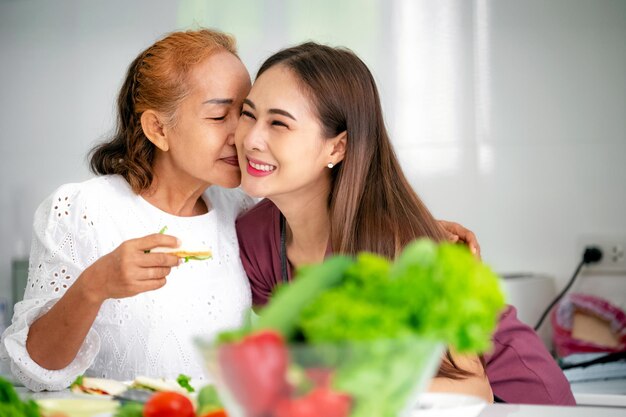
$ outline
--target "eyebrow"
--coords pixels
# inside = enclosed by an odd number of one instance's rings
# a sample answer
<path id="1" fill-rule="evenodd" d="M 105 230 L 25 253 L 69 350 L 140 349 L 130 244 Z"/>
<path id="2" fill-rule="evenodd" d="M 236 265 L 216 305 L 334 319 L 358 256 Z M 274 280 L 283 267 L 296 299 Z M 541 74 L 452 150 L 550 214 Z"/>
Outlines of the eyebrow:
<path id="1" fill-rule="evenodd" d="M 292 119 L 292 120 L 297 121 L 295 117 L 285 110 L 272 108 L 267 111 L 271 114 L 277 114 L 285 116 Z M 252 101 L 248 99 L 244 99 L 244 103 L 248 105 L 254 110 L 256 110 L 256 106 L 255 105 Z"/>
<path id="2" fill-rule="evenodd" d="M 229 105 L 233 103 L 234 101 L 233 99 L 221 98 L 213 98 L 215 99 L 210 99 L 203 102 L 202 104 L 212 104 L 225 105 Z"/>

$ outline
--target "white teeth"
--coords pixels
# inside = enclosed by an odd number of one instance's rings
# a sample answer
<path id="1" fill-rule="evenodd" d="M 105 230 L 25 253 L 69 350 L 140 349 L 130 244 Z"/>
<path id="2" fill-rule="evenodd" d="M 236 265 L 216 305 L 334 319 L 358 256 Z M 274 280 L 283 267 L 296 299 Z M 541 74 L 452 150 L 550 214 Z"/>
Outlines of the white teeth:
<path id="1" fill-rule="evenodd" d="M 269 165 L 257 164 L 251 161 L 248 161 L 250 165 L 251 166 L 257 170 L 263 171 L 267 172 L 272 171 L 277 168 L 275 166 Z"/>

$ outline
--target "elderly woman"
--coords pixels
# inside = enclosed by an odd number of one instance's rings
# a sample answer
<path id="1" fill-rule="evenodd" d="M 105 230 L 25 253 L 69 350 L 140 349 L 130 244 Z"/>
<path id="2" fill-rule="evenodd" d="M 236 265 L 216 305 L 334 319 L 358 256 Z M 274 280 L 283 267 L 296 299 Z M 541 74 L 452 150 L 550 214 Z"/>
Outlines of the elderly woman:
<path id="1" fill-rule="evenodd" d="M 118 99 L 118 127 L 113 139 L 92 150 L 91 167 L 100 176 L 82 183 L 61 185 L 36 211 L 28 282 L 24 300 L 16 305 L 13 322 L 3 336 L 0 352 L 16 378 L 31 390 L 64 389 L 80 374 L 131 381 L 137 375 L 175 377 L 182 372 L 196 378 L 205 375 L 192 343 L 192 336 L 210 336 L 222 329 L 239 325 L 250 304 L 250 289 L 239 259 L 234 219 L 252 201 L 238 190 L 229 190 L 241 182 L 233 136 L 242 103 L 250 88 L 250 76 L 236 53 L 234 39 L 217 31 L 204 30 L 171 34 L 143 51 L 131 64 Z M 149 252 L 156 247 L 176 247 L 182 242 L 183 246 L 200 246 L 212 249 L 213 259 L 180 264 L 177 255 Z M 156 233 L 165 227 L 174 236 Z"/>

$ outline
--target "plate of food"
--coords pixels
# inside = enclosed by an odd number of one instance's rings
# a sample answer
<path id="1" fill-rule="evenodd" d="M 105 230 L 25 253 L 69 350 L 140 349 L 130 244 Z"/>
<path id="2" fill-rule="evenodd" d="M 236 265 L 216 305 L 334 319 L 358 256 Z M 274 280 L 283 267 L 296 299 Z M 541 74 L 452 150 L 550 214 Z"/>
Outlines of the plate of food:
<path id="1" fill-rule="evenodd" d="M 71 384 L 70 391 L 77 396 L 87 397 L 124 398 L 127 392 L 132 391 L 140 391 L 146 393 L 145 398 L 149 397 L 152 393 L 165 391 L 176 392 L 190 396 L 194 396 L 195 388 L 192 386 L 190 377 L 181 373 L 176 380 L 161 378 L 154 378 L 143 376 L 138 376 L 132 381 L 120 381 L 109 379 L 80 376 Z M 139 400 L 143 397 L 139 397 L 135 396 L 134 400 Z"/>
<path id="2" fill-rule="evenodd" d="M 42 411 L 42 415 L 61 415 L 69 417 L 89 417 L 97 415 L 111 415 L 119 407 L 120 403 L 111 399 L 96 396 L 91 398 L 55 398 L 41 399 L 36 401 Z"/>
<path id="3" fill-rule="evenodd" d="M 182 417 L 194 417 L 198 415 L 213 417 L 224 417 L 223 407 L 214 387 L 210 385 L 200 387 L 192 385 L 190 377 L 180 373 L 177 379 L 155 378 L 139 376 L 132 381 L 120 381 L 82 376 L 77 378 L 71 386 L 72 398 L 45 399 L 38 402 L 45 416 L 84 417 L 82 416 L 108 417 L 119 415 L 127 417 L 162 416 L 176 415 Z"/>
<path id="4" fill-rule="evenodd" d="M 120 394 L 128 389 L 129 385 L 123 382 L 109 379 L 80 376 L 70 385 L 70 391 L 75 394 L 84 395 L 91 397 L 95 396 L 98 397 L 112 397 Z"/>

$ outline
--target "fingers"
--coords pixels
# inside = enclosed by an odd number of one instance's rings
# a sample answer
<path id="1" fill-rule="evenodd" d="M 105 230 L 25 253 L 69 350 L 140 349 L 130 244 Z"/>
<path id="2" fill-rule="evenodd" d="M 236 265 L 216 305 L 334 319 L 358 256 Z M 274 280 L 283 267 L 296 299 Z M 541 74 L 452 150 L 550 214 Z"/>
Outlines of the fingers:
<path id="1" fill-rule="evenodd" d="M 180 258 L 176 255 L 165 253 L 142 253 L 138 255 L 137 265 L 144 268 L 155 267 L 173 267 L 178 266 L 180 262 Z"/>
<path id="2" fill-rule="evenodd" d="M 138 269 L 134 277 L 134 282 L 142 282 L 160 280 L 165 279 L 171 272 L 172 267 L 149 267 Z"/>
<path id="3" fill-rule="evenodd" d="M 167 279 L 164 277 L 160 278 L 143 281 L 141 284 L 141 292 L 153 291 L 161 288 L 167 283 Z"/>
<path id="4" fill-rule="evenodd" d="M 463 228 L 465 234 L 460 237 L 463 242 L 467 245 L 472 253 L 477 259 L 481 259 L 480 245 L 479 244 L 477 238 L 475 234 L 469 230 Z"/>
<path id="5" fill-rule="evenodd" d="M 477 259 L 481 259 L 481 255 L 480 246 L 477 239 L 475 234 L 470 230 L 458 223 L 440 220 L 439 222 L 446 232 L 450 241 L 454 243 L 459 242 L 459 241 L 466 244 L 472 253 Z M 456 236 L 455 238 L 451 238 L 450 235 Z"/>
<path id="6" fill-rule="evenodd" d="M 447 240 L 451 243 L 457 243 L 459 240 L 459 236 L 455 234 L 449 233 L 447 233 Z"/>
<path id="7" fill-rule="evenodd" d="M 474 255 L 478 260 L 481 260 L 482 258 L 481 254 L 481 250 L 480 246 L 476 240 L 475 245 L 470 246 L 470 249 Z"/>
<path id="8" fill-rule="evenodd" d="M 176 247 L 180 246 L 180 241 L 176 237 L 169 235 L 156 233 L 154 234 L 148 235 L 141 238 L 131 240 L 134 247 L 138 250 L 146 251 L 152 249 L 156 247 Z"/>
<path id="9" fill-rule="evenodd" d="M 463 242 L 468 246 L 471 252 L 476 258 L 480 260 L 481 258 L 481 254 L 480 247 L 477 240 L 476 236 L 471 232 L 469 232 L 466 236 L 462 237 Z"/>
<path id="10" fill-rule="evenodd" d="M 145 268 L 142 273 L 144 280 L 159 280 L 163 279 L 167 277 L 171 271 L 171 268 L 163 267 L 157 267 L 153 268 Z"/>

